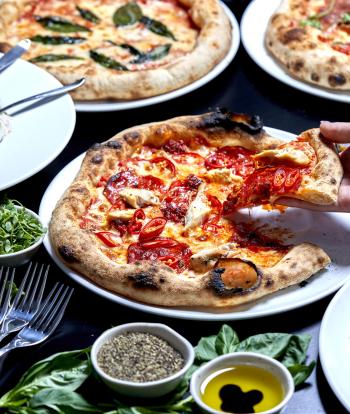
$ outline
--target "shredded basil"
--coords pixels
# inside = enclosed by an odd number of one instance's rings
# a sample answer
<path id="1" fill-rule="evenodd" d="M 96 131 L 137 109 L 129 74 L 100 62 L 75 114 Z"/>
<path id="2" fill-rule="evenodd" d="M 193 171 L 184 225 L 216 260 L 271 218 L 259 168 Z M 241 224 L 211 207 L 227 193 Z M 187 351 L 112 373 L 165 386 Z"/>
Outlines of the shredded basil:
<path id="1" fill-rule="evenodd" d="M 344 13 L 342 16 L 342 22 L 345 23 L 350 23 L 350 13 Z"/>
<path id="2" fill-rule="evenodd" d="M 53 62 L 65 60 L 83 60 L 83 58 L 81 57 L 69 55 L 61 54 L 43 54 L 45 55 L 40 55 L 33 58 L 29 60 L 29 61 L 33 63 L 48 62 Z"/>
<path id="3" fill-rule="evenodd" d="M 77 6 L 78 7 L 76 7 L 81 17 L 86 20 L 96 24 L 100 22 L 101 20 L 97 15 L 90 11 L 91 10 L 81 8 Z"/>
<path id="4" fill-rule="evenodd" d="M 140 7 L 137 3 L 131 2 L 121 7 L 116 10 L 113 16 L 113 21 L 116 26 L 123 26 L 135 24 L 137 22 L 142 18 L 142 11 Z"/>
<path id="5" fill-rule="evenodd" d="M 169 51 L 171 47 L 171 44 L 164 44 L 166 45 L 161 45 L 154 48 L 150 51 L 146 53 L 142 54 L 142 52 L 137 58 L 130 62 L 131 63 L 139 64 L 144 62 L 158 60 L 168 55 Z"/>
<path id="6" fill-rule="evenodd" d="M 7 254 L 16 252 L 27 248 L 34 244 L 45 232 L 40 222 L 28 212 L 25 209 L 20 203 L 14 200 L 6 199 L 0 206 L 0 254 Z"/>
<path id="7" fill-rule="evenodd" d="M 168 37 L 174 40 L 176 40 L 175 36 L 173 34 L 164 24 L 157 20 L 155 20 L 145 16 L 143 16 L 140 21 L 144 24 L 146 28 L 147 28 L 154 33 L 155 33 L 161 36 Z"/>
<path id="8" fill-rule="evenodd" d="M 78 44 L 83 42 L 86 41 L 86 38 L 79 37 L 59 36 L 48 36 L 36 35 L 30 39 L 31 41 L 39 43 L 52 45 L 71 44 Z"/>
<path id="9" fill-rule="evenodd" d="M 52 31 L 65 33 L 78 32 L 90 32 L 91 30 L 84 26 L 73 23 L 66 19 L 56 16 L 50 16 L 44 17 L 36 16 L 36 21 L 42 25 L 45 28 Z"/>
<path id="10" fill-rule="evenodd" d="M 322 28 L 321 23 L 318 19 L 314 17 L 311 17 L 307 19 L 300 22 L 300 25 L 305 27 L 306 26 L 310 26 L 321 30 Z"/>
<path id="11" fill-rule="evenodd" d="M 110 58 L 103 54 L 97 52 L 91 49 L 90 53 L 90 57 L 97 63 L 109 69 L 113 69 L 121 71 L 128 71 L 127 67 L 118 62 L 111 58 Z"/>

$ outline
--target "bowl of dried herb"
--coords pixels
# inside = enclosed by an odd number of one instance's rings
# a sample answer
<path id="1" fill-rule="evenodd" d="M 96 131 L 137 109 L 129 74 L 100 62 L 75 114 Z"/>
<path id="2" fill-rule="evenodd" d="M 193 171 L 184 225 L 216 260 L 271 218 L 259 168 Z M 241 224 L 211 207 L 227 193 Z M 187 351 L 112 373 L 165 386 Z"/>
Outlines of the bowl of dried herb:
<path id="1" fill-rule="evenodd" d="M 91 352 L 91 360 L 95 371 L 105 384 L 118 393 L 132 397 L 151 398 L 162 396 L 174 390 L 181 381 L 194 361 L 194 351 L 192 346 L 185 338 L 169 327 L 163 324 L 153 323 L 131 323 L 115 327 L 104 332 L 94 343 Z"/>

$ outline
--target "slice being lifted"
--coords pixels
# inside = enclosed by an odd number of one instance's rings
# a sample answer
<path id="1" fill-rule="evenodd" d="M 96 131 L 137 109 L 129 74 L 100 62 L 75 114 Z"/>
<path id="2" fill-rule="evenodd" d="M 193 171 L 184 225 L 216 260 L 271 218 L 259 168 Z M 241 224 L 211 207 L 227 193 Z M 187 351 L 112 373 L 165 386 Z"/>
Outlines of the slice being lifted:
<path id="1" fill-rule="evenodd" d="M 58 253 L 68 265 L 99 285 L 112 291 L 148 303 L 169 306 L 189 306 L 222 307 L 249 302 L 285 287 L 301 282 L 327 265 L 331 260 L 320 247 L 306 242 L 296 246 L 286 245 L 272 236 L 259 232 L 254 224 L 235 223 L 232 213 L 238 208 L 275 201 L 280 195 L 294 197 L 320 204 L 330 204 L 336 201 L 342 174 L 341 164 L 333 148 L 323 140 L 317 129 L 307 131 L 295 140 L 288 143 L 270 136 L 263 130 L 260 119 L 218 110 L 208 114 L 175 118 L 167 121 L 139 126 L 123 131 L 104 143 L 96 145 L 88 151 L 78 175 L 57 205 L 50 224 L 50 235 Z"/>

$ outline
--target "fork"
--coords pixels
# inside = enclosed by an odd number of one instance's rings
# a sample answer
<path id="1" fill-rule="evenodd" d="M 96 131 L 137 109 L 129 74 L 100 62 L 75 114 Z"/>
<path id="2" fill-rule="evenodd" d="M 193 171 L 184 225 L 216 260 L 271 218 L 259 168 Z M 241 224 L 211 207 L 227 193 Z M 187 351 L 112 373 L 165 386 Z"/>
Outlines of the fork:
<path id="1" fill-rule="evenodd" d="M 32 272 L 31 273 L 32 263 L 30 263 L 18 291 L 8 312 L 6 315 L 0 328 L 0 341 L 12 332 L 15 332 L 27 325 L 37 312 L 39 308 L 44 290 L 49 269 L 49 265 L 42 265 L 37 273 L 39 265 L 36 263 Z"/>
<path id="2" fill-rule="evenodd" d="M 14 277 L 15 272 L 15 268 L 12 269 L 11 275 L 9 278 L 10 268 L 7 268 L 3 278 L 4 269 L 3 265 L 0 269 L 0 283 L 2 283 L 2 286 L 0 292 L 0 325 L 8 311 L 11 295 L 12 285 Z"/>
<path id="3" fill-rule="evenodd" d="M 25 328 L 23 328 L 12 340 L 12 341 L 0 350 L 0 357 L 11 350 L 17 348 L 26 347 L 38 344 L 42 342 L 49 337 L 50 334 L 55 330 L 62 318 L 68 303 L 74 290 L 74 289 L 67 286 L 64 289 L 64 285 L 57 283 L 51 291 L 38 312 Z"/>

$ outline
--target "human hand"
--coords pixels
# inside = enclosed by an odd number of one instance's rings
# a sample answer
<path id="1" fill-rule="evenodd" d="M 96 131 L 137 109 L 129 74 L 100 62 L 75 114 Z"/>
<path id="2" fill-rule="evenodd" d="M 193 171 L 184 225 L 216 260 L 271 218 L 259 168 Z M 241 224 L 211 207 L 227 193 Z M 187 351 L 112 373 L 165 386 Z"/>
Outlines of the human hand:
<path id="1" fill-rule="evenodd" d="M 302 208 L 318 211 L 350 212 L 350 147 L 340 154 L 340 158 L 344 169 L 344 176 L 339 189 L 338 200 L 336 204 L 330 205 L 318 205 L 295 199 L 292 198 L 282 197 L 277 200 L 277 204 L 287 205 L 286 206 Z M 350 123 L 321 121 L 320 126 L 320 130 L 322 135 L 331 142 L 340 144 L 343 143 L 350 143 Z"/>

